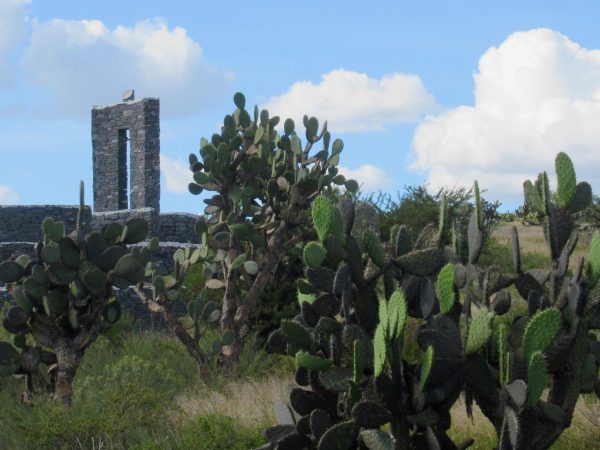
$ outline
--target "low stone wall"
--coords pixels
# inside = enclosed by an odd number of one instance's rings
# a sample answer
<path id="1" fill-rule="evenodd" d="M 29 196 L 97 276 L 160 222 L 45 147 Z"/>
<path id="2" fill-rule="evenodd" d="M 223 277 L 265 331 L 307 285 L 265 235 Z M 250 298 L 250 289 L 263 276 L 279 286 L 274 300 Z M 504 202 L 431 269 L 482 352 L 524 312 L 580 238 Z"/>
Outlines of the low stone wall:
<path id="1" fill-rule="evenodd" d="M 148 222 L 149 228 L 149 234 L 154 236 L 158 235 L 159 215 L 156 209 L 150 208 L 142 208 L 138 209 L 134 209 L 105 212 L 94 212 L 91 217 L 91 229 L 98 230 L 104 226 L 113 223 L 117 223 L 123 225 L 128 219 L 136 217 L 144 218 Z"/>
<path id="2" fill-rule="evenodd" d="M 195 224 L 199 216 L 188 213 L 161 213 L 159 217 L 159 240 L 169 242 L 194 243 L 198 243 L 199 239 L 195 231 Z"/>
<path id="3" fill-rule="evenodd" d="M 18 206 L 0 206 L 0 242 L 38 242 L 42 237 L 42 233 L 41 224 L 46 217 L 52 217 L 65 223 L 65 228 L 67 233 L 71 233 L 75 228 L 78 206 L 42 205 L 22 205 Z M 85 207 L 84 213 L 82 218 L 84 226 L 91 223 L 92 214 L 90 207 Z"/>

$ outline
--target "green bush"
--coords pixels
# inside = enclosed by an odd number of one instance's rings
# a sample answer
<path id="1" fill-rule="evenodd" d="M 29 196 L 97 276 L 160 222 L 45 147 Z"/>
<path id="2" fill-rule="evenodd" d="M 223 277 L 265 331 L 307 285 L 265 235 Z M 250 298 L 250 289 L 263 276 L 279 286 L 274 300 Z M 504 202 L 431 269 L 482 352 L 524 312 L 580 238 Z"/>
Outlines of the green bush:
<path id="1" fill-rule="evenodd" d="M 174 448 L 183 450 L 186 449 L 221 450 L 243 450 L 256 448 L 264 444 L 266 440 L 260 428 L 252 429 L 237 425 L 230 417 L 214 414 L 213 415 L 201 416 L 195 418 L 189 421 L 181 430 L 178 440 L 178 444 Z"/>

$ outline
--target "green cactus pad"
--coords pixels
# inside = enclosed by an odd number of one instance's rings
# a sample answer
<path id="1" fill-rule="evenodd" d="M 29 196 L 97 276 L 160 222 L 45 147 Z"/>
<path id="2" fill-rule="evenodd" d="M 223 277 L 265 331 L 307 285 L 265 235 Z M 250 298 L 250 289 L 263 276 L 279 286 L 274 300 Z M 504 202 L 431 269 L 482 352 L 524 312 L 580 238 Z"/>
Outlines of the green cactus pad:
<path id="1" fill-rule="evenodd" d="M 61 255 L 59 247 L 57 243 L 53 242 L 49 242 L 43 247 L 41 255 L 44 263 L 51 264 L 58 263 L 61 259 Z"/>
<path id="2" fill-rule="evenodd" d="M 473 187 L 474 191 L 475 203 L 475 212 L 477 220 L 477 225 L 480 230 L 483 230 L 483 211 L 482 206 L 479 186 L 477 181 L 474 181 L 474 185 Z"/>
<path id="3" fill-rule="evenodd" d="M 455 272 L 455 265 L 450 263 L 445 265 L 439 273 L 437 278 L 436 289 L 436 293 L 440 303 L 440 312 L 445 314 L 451 310 L 455 300 L 454 290 Z"/>
<path id="4" fill-rule="evenodd" d="M 61 259 L 65 266 L 71 269 L 78 269 L 80 264 L 81 257 L 79 248 L 72 238 L 67 236 L 61 239 L 58 244 Z"/>
<path id="5" fill-rule="evenodd" d="M 98 258 L 97 263 L 98 266 L 102 271 L 107 272 L 113 269 L 121 257 L 122 257 L 128 252 L 124 248 L 118 245 L 108 247 L 108 248 L 102 252 Z"/>
<path id="6" fill-rule="evenodd" d="M 395 256 L 399 257 L 411 251 L 412 247 L 412 243 L 410 233 L 406 226 L 401 225 L 398 230 L 394 237 L 394 246 Z"/>
<path id="7" fill-rule="evenodd" d="M 524 332 L 522 343 L 523 356 L 528 362 L 535 351 L 543 352 L 546 348 L 554 339 L 560 327 L 560 311 L 554 308 L 549 308 L 535 313 L 527 325 Z"/>
<path id="8" fill-rule="evenodd" d="M 541 214 L 545 214 L 545 209 L 544 204 L 539 192 L 530 180 L 528 180 L 523 183 L 525 203 L 530 209 Z"/>
<path id="9" fill-rule="evenodd" d="M 533 406 L 537 403 L 546 387 L 548 379 L 546 364 L 543 355 L 540 351 L 535 351 L 531 356 L 529 361 L 528 372 L 527 395 L 527 401 L 529 405 Z"/>
<path id="10" fill-rule="evenodd" d="M 296 354 L 298 350 L 310 351 L 313 345 L 313 340 L 308 330 L 298 323 L 291 320 L 283 320 L 281 323 L 281 330 L 290 348 L 290 354 Z"/>
<path id="11" fill-rule="evenodd" d="M 377 327 L 375 332 L 373 344 L 374 350 L 374 376 L 379 377 L 383 372 L 384 368 L 386 364 L 387 356 L 387 345 L 385 333 L 385 327 L 381 322 Z"/>
<path id="12" fill-rule="evenodd" d="M 356 439 L 358 432 L 358 428 L 355 422 L 352 419 L 351 421 L 338 423 L 330 428 L 322 435 L 318 445 L 317 450 L 346 450 L 352 447 L 353 444 Z"/>
<path id="13" fill-rule="evenodd" d="M 391 341 L 395 341 L 401 339 L 407 319 L 407 308 L 406 301 L 404 294 L 401 290 L 396 290 L 391 296 L 387 305 L 388 313 L 388 334 Z"/>
<path id="14" fill-rule="evenodd" d="M 566 208 L 570 203 L 576 192 L 576 176 L 572 161 L 566 153 L 562 152 L 557 154 L 555 161 L 555 168 L 557 175 L 558 188 L 557 189 L 557 203 L 559 207 Z"/>
<path id="15" fill-rule="evenodd" d="M 470 324 L 465 351 L 468 356 L 476 353 L 486 345 L 492 332 L 491 324 L 494 314 L 485 309 L 479 309 L 473 316 Z"/>
<path id="16" fill-rule="evenodd" d="M 25 272 L 22 266 L 17 263 L 13 261 L 5 261 L 0 264 L 0 282 L 9 283 L 13 283 L 18 281 L 24 276 Z"/>
<path id="17" fill-rule="evenodd" d="M 132 218 L 127 220 L 123 229 L 121 237 L 121 241 L 126 244 L 134 244 L 142 241 L 146 239 L 149 230 L 148 223 L 145 219 L 141 218 Z"/>
<path id="18" fill-rule="evenodd" d="M 42 225 L 42 229 L 47 238 L 52 241 L 57 242 L 64 237 L 64 222 L 55 222 L 52 218 L 48 217 L 44 219 Z"/>
<path id="19" fill-rule="evenodd" d="M 429 346 L 424 353 L 423 358 L 421 362 L 421 368 L 419 384 L 421 391 L 423 391 L 427 382 L 433 364 L 434 356 L 434 350 L 433 346 Z"/>
<path id="20" fill-rule="evenodd" d="M 343 367 L 333 366 L 319 373 L 319 380 L 326 389 L 336 392 L 346 392 L 349 387 L 349 382 L 352 378 L 352 371 Z"/>
<path id="21" fill-rule="evenodd" d="M 113 270 L 114 274 L 120 277 L 128 279 L 134 276 L 134 274 L 141 268 L 138 258 L 132 254 L 125 254 L 118 260 Z"/>
<path id="22" fill-rule="evenodd" d="M 589 264 L 588 268 L 589 274 L 589 285 L 590 289 L 595 288 L 598 283 L 600 279 L 600 231 L 595 231 L 592 238 L 590 245 L 589 256 Z"/>
<path id="23" fill-rule="evenodd" d="M 27 296 L 23 287 L 19 285 L 14 288 L 12 295 L 17 305 L 21 307 L 25 311 L 29 314 L 32 311 L 33 307 L 32 303 L 29 300 Z"/>
<path id="24" fill-rule="evenodd" d="M 323 371 L 329 368 L 334 364 L 332 360 L 313 355 L 308 352 L 300 350 L 295 354 L 295 362 L 297 367 L 303 367 L 309 370 L 314 371 Z"/>
<path id="25" fill-rule="evenodd" d="M 388 432 L 378 429 L 369 429 L 361 431 L 360 437 L 363 442 L 369 450 L 395 450 L 396 444 L 394 437 Z"/>
<path id="26" fill-rule="evenodd" d="M 357 425 L 366 428 L 378 428 L 391 421 L 393 418 L 392 414 L 379 404 L 373 401 L 366 400 L 358 403 L 352 409 L 351 414 Z"/>
<path id="27" fill-rule="evenodd" d="M 366 229 L 364 236 L 364 242 L 365 248 L 369 256 L 375 265 L 379 267 L 383 267 L 385 263 L 385 258 L 384 251 L 382 247 L 378 237 L 372 229 Z"/>
<path id="28" fill-rule="evenodd" d="M 120 319 L 122 312 L 121 304 L 117 301 L 114 301 L 104 306 L 102 313 L 103 318 L 110 324 L 114 324 Z"/>
<path id="29" fill-rule="evenodd" d="M 231 264 L 230 269 L 231 271 L 235 270 L 239 268 L 245 263 L 247 259 L 247 255 L 246 253 L 242 253 L 235 258 Z"/>
<path id="30" fill-rule="evenodd" d="M 397 259 L 398 266 L 403 270 L 413 275 L 420 276 L 428 276 L 437 274 L 446 262 L 442 251 L 437 248 L 427 248 L 425 249 L 413 251 L 402 256 Z"/>
<path id="31" fill-rule="evenodd" d="M 323 262 L 327 256 L 327 252 L 325 248 L 318 242 L 313 241 L 306 244 L 303 251 L 303 258 L 305 263 L 310 267 L 320 267 Z"/>
<path id="32" fill-rule="evenodd" d="M 586 182 L 581 182 L 577 184 L 575 194 L 572 198 L 570 203 L 568 206 L 569 210 L 573 213 L 578 212 L 586 208 L 591 204 L 593 199 L 591 186 Z"/>
<path id="33" fill-rule="evenodd" d="M 327 237 L 331 235 L 337 236 L 341 238 L 343 235 L 343 226 L 341 213 L 326 196 L 320 195 L 313 201 L 311 211 L 312 216 L 316 231 L 321 242 L 324 242 Z"/>
<path id="34" fill-rule="evenodd" d="M 364 370 L 364 352 L 361 341 L 357 339 L 354 341 L 353 350 L 353 381 L 358 384 L 362 381 L 363 374 Z"/>

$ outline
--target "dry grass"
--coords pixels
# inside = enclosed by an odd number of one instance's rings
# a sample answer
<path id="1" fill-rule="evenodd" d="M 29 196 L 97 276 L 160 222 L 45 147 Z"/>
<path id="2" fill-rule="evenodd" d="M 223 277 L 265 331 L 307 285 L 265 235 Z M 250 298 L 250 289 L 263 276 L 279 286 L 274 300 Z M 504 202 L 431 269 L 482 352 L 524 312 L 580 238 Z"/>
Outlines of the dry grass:
<path id="1" fill-rule="evenodd" d="M 549 249 L 544 237 L 542 226 L 524 226 L 520 221 L 510 222 L 511 223 L 500 222 L 494 230 L 491 236 L 497 239 L 499 243 L 504 244 L 511 245 L 511 231 L 513 225 L 517 227 L 519 238 L 519 242 L 522 254 L 527 253 L 539 253 L 550 258 Z M 588 252 L 587 246 L 583 245 L 580 239 L 569 261 L 571 266 L 583 255 L 587 260 Z"/>
<path id="2" fill-rule="evenodd" d="M 263 427 L 275 424 L 273 403 L 278 399 L 287 399 L 289 385 L 294 383 L 291 378 L 271 378 L 255 381 L 250 380 L 231 382 L 219 391 L 202 390 L 192 395 L 181 395 L 176 402 L 186 415 L 191 416 L 210 414 L 220 414 L 233 418 L 235 422 L 247 427 Z M 580 398 L 572 425 L 553 448 L 560 449 L 582 448 L 584 445 L 591 450 L 595 442 L 600 442 L 600 402 L 588 399 Z M 452 427 L 449 434 L 456 443 L 471 437 L 475 439 L 475 444 L 470 449 L 491 449 L 497 444 L 493 427 L 474 403 L 473 410 L 473 421 L 467 417 L 464 403 L 461 397 L 452 408 Z"/>
<path id="3" fill-rule="evenodd" d="M 236 381 L 228 383 L 221 389 L 217 391 L 206 389 L 201 389 L 196 393 L 179 396 L 176 400 L 179 407 L 188 415 L 193 416 L 209 414 L 220 414 L 233 418 L 235 422 L 247 427 L 263 426 L 267 424 L 274 424 L 275 420 L 274 411 L 274 404 L 277 399 L 287 399 L 289 384 L 294 384 L 293 379 L 272 377 L 267 379 Z"/>

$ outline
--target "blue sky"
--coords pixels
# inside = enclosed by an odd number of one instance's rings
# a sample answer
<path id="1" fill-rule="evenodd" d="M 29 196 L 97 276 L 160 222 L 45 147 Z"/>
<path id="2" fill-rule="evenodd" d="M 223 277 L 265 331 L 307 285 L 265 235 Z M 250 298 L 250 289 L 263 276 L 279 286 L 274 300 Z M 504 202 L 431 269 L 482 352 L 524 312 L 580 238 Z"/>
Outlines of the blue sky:
<path id="1" fill-rule="evenodd" d="M 546 168 L 553 179 L 553 159 L 558 150 L 571 154 L 579 179 L 589 181 L 596 193 L 600 188 L 600 37 L 597 25 L 599 2 L 525 1 L 367 1 L 239 2 L 143 1 L 82 1 L 0 0 L 0 204 L 76 204 L 78 179 L 85 179 L 88 200 L 92 198 L 90 106 L 117 102 L 125 89 L 135 88 L 137 97 L 161 97 L 162 210 L 199 212 L 203 205 L 185 189 L 192 176 L 187 169 L 187 154 L 197 151 L 199 139 L 216 131 L 223 116 L 234 109 L 231 98 L 238 89 L 246 94 L 248 104 L 268 108 L 272 114 L 299 119 L 305 112 L 327 121 L 333 137 L 341 137 L 345 144 L 340 163 L 344 172 L 362 182 L 364 190 L 402 191 L 403 186 L 429 182 L 432 193 L 440 186 L 470 186 L 476 178 L 490 200 L 500 200 L 509 211 L 522 204 L 521 183 Z"/>

